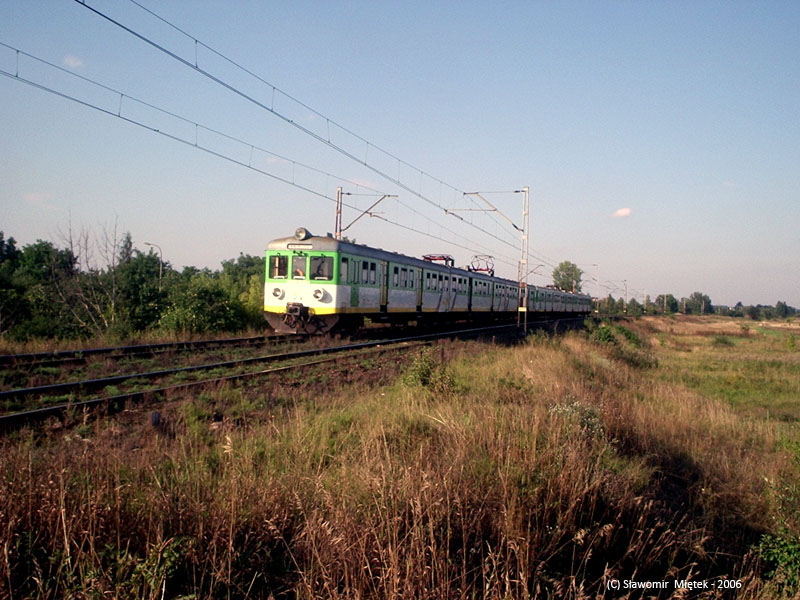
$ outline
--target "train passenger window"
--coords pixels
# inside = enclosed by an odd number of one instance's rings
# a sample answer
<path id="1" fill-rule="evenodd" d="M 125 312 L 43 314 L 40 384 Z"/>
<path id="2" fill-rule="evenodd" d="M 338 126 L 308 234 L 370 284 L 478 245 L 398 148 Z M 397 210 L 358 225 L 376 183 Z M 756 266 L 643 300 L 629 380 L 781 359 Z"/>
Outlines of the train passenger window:
<path id="1" fill-rule="evenodd" d="M 416 273 L 413 269 L 411 270 L 410 271 L 409 281 L 409 285 L 412 289 L 415 287 Z"/>
<path id="2" fill-rule="evenodd" d="M 371 284 L 375 284 L 376 282 L 376 263 L 370 263 L 370 275 L 369 279 L 370 279 L 369 283 Z"/>
<path id="3" fill-rule="evenodd" d="M 369 264 L 367 261 L 363 261 L 362 264 L 362 283 L 367 284 L 369 280 Z"/>
<path id="4" fill-rule="evenodd" d="M 357 284 L 359 281 L 359 275 L 358 271 L 359 267 L 359 261 L 355 260 L 352 265 L 350 279 L 352 284 Z"/>
<path id="5" fill-rule="evenodd" d="M 292 267 L 293 279 L 305 279 L 306 275 L 305 271 L 306 269 L 306 259 L 305 255 L 295 255 L 292 259 Z"/>
<path id="6" fill-rule="evenodd" d="M 431 285 L 430 282 L 430 273 L 428 272 L 426 273 L 425 274 L 425 288 L 426 290 L 430 290 Z"/>
<path id="7" fill-rule="evenodd" d="M 398 288 L 399 284 L 399 267 L 395 266 L 394 268 L 393 266 L 393 286 Z"/>
<path id="8" fill-rule="evenodd" d="M 312 280 L 317 280 L 330 281 L 333 277 L 333 258 L 329 256 L 312 256 L 310 259 L 310 272 Z"/>
<path id="9" fill-rule="evenodd" d="M 349 259 L 346 257 L 342 257 L 341 261 L 340 270 L 340 281 L 345 284 L 348 280 L 348 275 Z"/>
<path id="10" fill-rule="evenodd" d="M 408 274 L 407 269 L 403 268 L 402 270 L 401 268 L 401 286 L 405 288 L 406 287 L 408 287 Z"/>
<path id="11" fill-rule="evenodd" d="M 288 256 L 274 255 L 270 257 L 270 279 L 285 279 L 288 274 Z"/>

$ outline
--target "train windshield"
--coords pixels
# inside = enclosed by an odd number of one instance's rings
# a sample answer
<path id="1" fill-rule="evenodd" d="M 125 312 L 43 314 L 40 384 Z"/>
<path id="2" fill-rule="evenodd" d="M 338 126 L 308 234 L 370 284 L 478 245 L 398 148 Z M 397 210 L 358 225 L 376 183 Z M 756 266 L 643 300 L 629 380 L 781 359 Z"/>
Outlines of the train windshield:
<path id="1" fill-rule="evenodd" d="M 305 255 L 296 255 L 292 257 L 292 275 L 293 279 L 306 279 L 306 259 Z"/>
<path id="2" fill-rule="evenodd" d="M 288 272 L 288 257 L 286 256 L 274 255 L 270 257 L 270 279 L 286 279 Z"/>
<path id="3" fill-rule="evenodd" d="M 333 279 L 333 257 L 327 256 L 312 256 L 310 259 L 310 272 L 312 280 L 323 280 L 328 281 Z"/>

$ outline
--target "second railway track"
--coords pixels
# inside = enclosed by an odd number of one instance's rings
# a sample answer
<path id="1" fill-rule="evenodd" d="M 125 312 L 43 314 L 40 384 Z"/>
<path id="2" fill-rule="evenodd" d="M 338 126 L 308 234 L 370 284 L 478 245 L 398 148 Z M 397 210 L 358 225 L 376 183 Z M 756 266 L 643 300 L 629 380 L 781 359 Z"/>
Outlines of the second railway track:
<path id="1" fill-rule="evenodd" d="M 12 354 L 0 354 L 0 366 L 28 367 L 59 366 L 86 362 L 88 357 L 105 357 L 116 359 L 143 356 L 154 356 L 161 353 L 172 352 L 178 352 L 202 349 L 210 349 L 267 344 L 276 344 L 287 340 L 289 336 L 279 334 L 205 340 L 182 341 L 95 348 L 66 350 L 47 352 Z M 290 336 L 295 340 L 307 338 L 301 334 L 300 336 Z"/>
<path id="2" fill-rule="evenodd" d="M 69 395 L 68 399 L 37 406 L 28 410 L 20 410 L 0 415 L 0 432 L 7 432 L 28 424 L 34 424 L 51 417 L 58 417 L 70 411 L 102 407 L 119 407 L 129 400 L 135 400 L 173 390 L 256 377 L 335 360 L 337 356 L 375 351 L 381 352 L 428 342 L 445 337 L 495 335 L 513 332 L 514 328 L 506 325 L 402 337 L 390 340 L 370 341 L 324 348 L 319 348 L 190 366 L 87 380 L 21 388 L 0 392 L 0 406 L 26 399 Z M 333 354 L 334 358 L 319 359 L 267 369 L 242 372 L 233 372 L 189 382 L 181 382 L 143 390 L 136 385 L 135 389 L 120 393 L 116 387 L 125 384 L 138 384 L 144 381 L 158 380 L 177 375 L 187 375 L 204 371 L 230 370 L 259 363 L 280 363 L 294 361 Z M 109 395 L 97 398 L 81 399 L 79 395 L 100 389 L 113 390 Z"/>

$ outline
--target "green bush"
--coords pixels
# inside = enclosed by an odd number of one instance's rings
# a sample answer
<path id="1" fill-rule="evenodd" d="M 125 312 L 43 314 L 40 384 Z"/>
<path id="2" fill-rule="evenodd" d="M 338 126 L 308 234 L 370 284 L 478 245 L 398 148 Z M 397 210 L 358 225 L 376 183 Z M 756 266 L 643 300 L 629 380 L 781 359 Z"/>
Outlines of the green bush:
<path id="1" fill-rule="evenodd" d="M 800 538 L 792 535 L 784 526 L 777 535 L 764 534 L 760 544 L 761 555 L 768 565 L 767 576 L 777 583 L 779 588 L 788 596 L 792 596 L 800 590 Z"/>
<path id="2" fill-rule="evenodd" d="M 404 383 L 409 386 L 420 386 L 431 390 L 437 393 L 442 394 L 453 392 L 456 388 L 455 381 L 453 377 L 444 364 L 438 362 L 434 359 L 430 348 L 424 348 L 416 357 L 404 374 Z"/>
<path id="3" fill-rule="evenodd" d="M 179 286 L 171 296 L 171 302 L 160 321 L 160 325 L 169 331 L 202 333 L 222 331 L 235 331 L 243 329 L 246 324 L 246 311 L 239 300 L 232 300 L 222 287 L 219 282 L 209 277 L 201 275 L 192 277 L 188 282 Z"/>
<path id="4" fill-rule="evenodd" d="M 612 330 L 606 325 L 601 325 L 592 333 L 591 338 L 594 342 L 601 344 L 607 344 L 616 345 L 618 342 Z"/>

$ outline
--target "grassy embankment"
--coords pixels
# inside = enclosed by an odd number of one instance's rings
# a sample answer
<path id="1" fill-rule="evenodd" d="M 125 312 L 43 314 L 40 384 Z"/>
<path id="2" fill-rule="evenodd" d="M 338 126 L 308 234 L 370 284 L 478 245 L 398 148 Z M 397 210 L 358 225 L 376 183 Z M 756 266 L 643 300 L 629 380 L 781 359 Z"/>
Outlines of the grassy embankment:
<path id="1" fill-rule="evenodd" d="M 477 344 L 441 346 L 420 354 L 402 376 L 385 385 L 355 381 L 345 388 L 334 387 L 325 372 L 314 381 L 289 380 L 271 389 L 219 390 L 169 407 L 166 427 L 116 420 L 42 438 L 25 433 L 0 444 L 0 596 L 28 597 L 99 596 L 104 592 L 117 597 L 259 597 L 494 598 L 615 596 L 603 586 L 608 577 L 652 581 L 725 577 L 742 580 L 741 597 L 778 596 L 797 588 L 799 511 L 796 419 L 800 413 L 788 400 L 800 397 L 798 334 L 742 331 L 731 321 L 711 336 L 690 320 L 646 320 L 553 339 L 538 335 L 522 346 L 509 348 Z M 751 383 L 753 361 L 771 370 Z M 737 375 L 742 383 L 734 388 L 719 383 Z"/>

